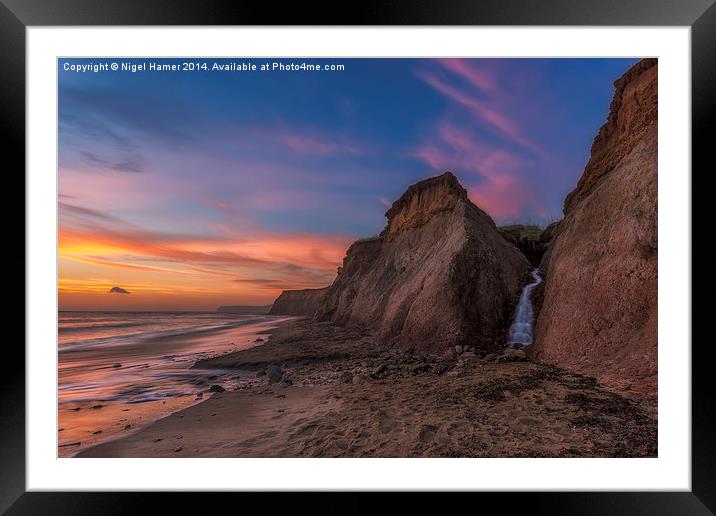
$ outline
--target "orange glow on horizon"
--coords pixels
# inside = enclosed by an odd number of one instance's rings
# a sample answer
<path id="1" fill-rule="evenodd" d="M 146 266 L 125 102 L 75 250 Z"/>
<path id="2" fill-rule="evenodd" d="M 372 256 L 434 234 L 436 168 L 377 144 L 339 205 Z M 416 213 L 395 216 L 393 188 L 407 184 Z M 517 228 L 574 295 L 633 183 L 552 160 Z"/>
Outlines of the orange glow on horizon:
<path id="1" fill-rule="evenodd" d="M 193 238 L 149 233 L 130 229 L 101 231 L 72 228 L 59 230 L 58 239 L 59 274 L 58 289 L 60 310 L 129 310 L 133 309 L 186 310 L 212 310 L 221 305 L 269 305 L 284 289 L 325 287 L 332 282 L 351 238 L 343 236 L 260 234 L 251 238 Z M 124 288 L 130 294 L 110 293 L 112 287 Z"/>

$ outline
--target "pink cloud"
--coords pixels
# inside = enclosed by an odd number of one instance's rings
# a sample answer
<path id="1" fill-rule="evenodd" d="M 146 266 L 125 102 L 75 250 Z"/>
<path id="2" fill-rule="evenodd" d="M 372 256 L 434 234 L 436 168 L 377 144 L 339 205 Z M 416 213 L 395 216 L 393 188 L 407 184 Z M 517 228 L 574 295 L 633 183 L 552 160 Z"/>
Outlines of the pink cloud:
<path id="1" fill-rule="evenodd" d="M 389 208 L 391 207 L 393 203 L 388 199 L 385 197 L 379 197 L 379 199 L 378 199 L 381 204 L 387 208 Z"/>
<path id="2" fill-rule="evenodd" d="M 446 69 L 460 76 L 477 88 L 487 91 L 495 91 L 497 88 L 497 83 L 494 75 L 484 70 L 480 70 L 475 67 L 468 64 L 468 61 L 461 59 L 441 59 L 437 61 Z"/>
<path id="3" fill-rule="evenodd" d="M 276 136 L 276 140 L 293 150 L 301 153 L 322 156 L 326 156 L 338 154 L 361 154 L 362 150 L 358 147 L 350 144 L 340 143 L 327 139 L 309 135 L 293 133 L 281 133 Z"/>
<path id="4" fill-rule="evenodd" d="M 437 91 L 445 96 L 449 99 L 467 108 L 478 117 L 478 119 L 490 126 L 497 132 L 544 158 L 548 158 L 548 154 L 536 144 L 522 134 L 513 122 L 510 121 L 506 116 L 494 109 L 487 106 L 485 102 L 479 100 L 465 93 L 434 75 L 427 73 L 418 73 L 419 77 Z"/>
<path id="5" fill-rule="evenodd" d="M 545 215 L 545 210 L 535 197 L 534 192 L 523 176 L 530 165 L 530 161 L 508 151 L 490 146 L 471 137 L 470 132 L 446 122 L 440 124 L 437 129 L 437 138 L 429 144 L 417 149 L 416 156 L 434 169 L 439 170 L 449 169 L 473 174 L 479 177 L 479 184 L 470 186 L 470 177 L 467 178 L 469 195 L 474 202 L 496 219 L 517 219 L 526 207 L 539 215 Z"/>

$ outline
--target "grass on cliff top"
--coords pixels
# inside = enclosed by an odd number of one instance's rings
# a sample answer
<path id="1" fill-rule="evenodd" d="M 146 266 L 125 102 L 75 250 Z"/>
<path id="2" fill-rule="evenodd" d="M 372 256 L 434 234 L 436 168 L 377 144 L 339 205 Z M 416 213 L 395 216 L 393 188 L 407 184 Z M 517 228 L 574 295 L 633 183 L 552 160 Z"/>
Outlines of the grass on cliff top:
<path id="1" fill-rule="evenodd" d="M 499 226 L 497 230 L 511 233 L 516 235 L 520 238 L 525 237 L 530 240 L 537 240 L 540 236 L 542 229 L 539 225 L 532 225 L 512 224 L 512 225 Z"/>

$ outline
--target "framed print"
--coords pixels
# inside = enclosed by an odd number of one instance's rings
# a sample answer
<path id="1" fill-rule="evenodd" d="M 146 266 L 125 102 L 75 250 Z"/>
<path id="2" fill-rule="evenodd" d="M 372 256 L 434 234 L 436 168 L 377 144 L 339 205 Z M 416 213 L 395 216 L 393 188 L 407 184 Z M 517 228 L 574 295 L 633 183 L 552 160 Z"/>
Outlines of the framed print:
<path id="1" fill-rule="evenodd" d="M 10 151 L 24 173 L 25 227 L 10 223 L 11 241 L 25 241 L 23 263 L 8 251 L 7 268 L 25 270 L 25 349 L 11 346 L 4 391 L 2 508 L 9 514 L 121 513 L 146 509 L 139 491 L 167 507 L 200 511 L 206 491 L 320 491 L 453 491 L 495 497 L 510 510 L 566 513 L 709 514 L 715 509 L 712 403 L 708 393 L 709 346 L 692 337 L 691 167 L 702 166 L 713 109 L 715 8 L 708 2 L 551 2 L 538 13 L 517 0 L 497 6 L 405 4 L 356 7 L 349 21 L 315 8 L 275 10 L 248 4 L 147 4 L 2 1 L 3 124 Z M 353 493 L 346 510 L 363 513 L 371 503 Z"/>

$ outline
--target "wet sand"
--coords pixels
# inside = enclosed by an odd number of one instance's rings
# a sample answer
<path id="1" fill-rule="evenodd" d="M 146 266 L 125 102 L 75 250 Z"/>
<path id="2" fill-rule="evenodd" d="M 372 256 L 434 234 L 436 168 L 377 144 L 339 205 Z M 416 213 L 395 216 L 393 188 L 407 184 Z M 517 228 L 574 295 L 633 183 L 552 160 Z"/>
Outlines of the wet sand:
<path id="1" fill-rule="evenodd" d="M 657 428 L 655 416 L 650 410 L 600 387 L 594 380 L 550 366 L 528 362 L 494 362 L 494 357 L 439 357 L 420 355 L 407 350 L 383 351 L 369 334 L 299 319 L 279 326 L 265 345 L 198 362 L 195 368 L 233 368 L 241 380 L 236 386 L 157 421 L 128 436 L 91 447 L 79 453 L 78 457 L 655 457 L 657 452 Z M 269 365 L 280 365 L 292 385 L 272 383 L 261 372 Z"/>
<path id="2" fill-rule="evenodd" d="M 209 390 L 212 385 L 220 385 L 231 390 L 237 383 L 235 370 L 192 368 L 199 359 L 215 356 L 218 350 L 231 351 L 250 348 L 262 344 L 277 323 L 271 320 L 243 326 L 144 339 L 136 342 L 112 346 L 92 346 L 64 350 L 60 371 L 61 385 L 58 410 L 58 457 L 69 457 L 84 449 L 117 436 L 124 436 L 134 433 L 144 425 L 197 403 L 211 395 Z M 82 359 L 73 359 L 70 355 L 79 355 Z M 276 321 L 284 321 L 292 318 L 284 317 Z"/>

